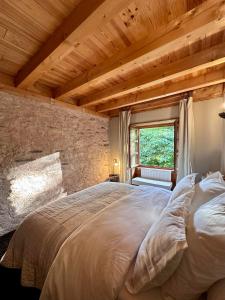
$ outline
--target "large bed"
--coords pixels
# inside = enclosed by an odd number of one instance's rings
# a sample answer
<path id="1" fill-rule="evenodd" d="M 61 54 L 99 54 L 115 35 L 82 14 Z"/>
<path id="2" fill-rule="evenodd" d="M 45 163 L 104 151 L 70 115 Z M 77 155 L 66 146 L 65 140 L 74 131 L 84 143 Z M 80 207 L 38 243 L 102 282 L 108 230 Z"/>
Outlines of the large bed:
<path id="1" fill-rule="evenodd" d="M 4 267 L 21 269 L 21 282 L 23 286 L 34 287 L 42 289 L 41 299 L 60 299 L 116 299 L 123 300 L 156 300 L 161 299 L 159 289 L 154 289 L 147 293 L 135 296 L 128 293 L 124 286 L 125 279 L 135 257 L 139 247 L 147 232 L 168 202 L 171 192 L 166 190 L 152 187 L 141 187 L 124 184 L 105 182 L 50 203 L 30 214 L 19 227 L 11 239 L 8 249 L 0 262 Z"/>

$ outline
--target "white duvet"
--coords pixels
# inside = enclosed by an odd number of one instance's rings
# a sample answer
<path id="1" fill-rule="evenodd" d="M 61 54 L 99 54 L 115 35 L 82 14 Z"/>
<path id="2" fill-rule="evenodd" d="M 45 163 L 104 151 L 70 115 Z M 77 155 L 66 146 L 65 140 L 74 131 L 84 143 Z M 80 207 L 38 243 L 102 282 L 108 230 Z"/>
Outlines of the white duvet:
<path id="1" fill-rule="evenodd" d="M 8 250 L 1 263 L 8 267 L 17 267 L 22 268 L 22 284 L 42 288 L 41 300 L 110 300 L 117 299 L 123 288 L 127 273 L 133 262 L 137 253 L 138 249 L 148 230 L 166 205 L 170 196 L 170 192 L 156 188 L 135 187 L 129 185 L 113 183 L 103 183 L 50 204 L 39 210 L 27 218 L 17 231 L 12 240 Z"/>

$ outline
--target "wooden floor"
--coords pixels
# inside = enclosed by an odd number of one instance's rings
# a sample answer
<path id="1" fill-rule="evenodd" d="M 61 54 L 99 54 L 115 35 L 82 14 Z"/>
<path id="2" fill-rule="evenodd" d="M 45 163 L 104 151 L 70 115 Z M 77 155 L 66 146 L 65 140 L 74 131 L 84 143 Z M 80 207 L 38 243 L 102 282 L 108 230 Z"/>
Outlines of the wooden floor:
<path id="1" fill-rule="evenodd" d="M 13 300 L 17 299 L 30 300 L 38 300 L 40 295 L 40 291 L 36 289 L 30 288 L 25 288 L 20 285 L 20 270 L 7 269 L 0 266 L 0 288 L 1 292 L 0 297 L 1 300 Z M 9 242 L 12 235 L 13 234 L 9 234 L 5 236 L 0 238 L 0 257 L 1 257 L 7 248 Z"/>

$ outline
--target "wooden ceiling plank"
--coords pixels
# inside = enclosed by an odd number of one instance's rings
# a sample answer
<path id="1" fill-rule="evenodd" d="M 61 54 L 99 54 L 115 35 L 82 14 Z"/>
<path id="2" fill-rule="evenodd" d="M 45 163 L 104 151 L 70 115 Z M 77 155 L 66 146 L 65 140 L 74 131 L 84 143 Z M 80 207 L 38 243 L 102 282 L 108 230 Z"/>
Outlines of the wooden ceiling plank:
<path id="1" fill-rule="evenodd" d="M 11 76 L 7 74 L 0 72 L 0 84 L 10 86 L 14 86 L 14 78 Z"/>
<path id="2" fill-rule="evenodd" d="M 221 64 L 225 62 L 225 43 L 221 43 L 221 44 L 199 52 L 174 62 L 168 64 L 156 65 L 144 75 L 136 77 L 129 81 L 124 83 L 119 84 L 115 86 L 102 91 L 98 93 L 80 100 L 79 105 L 87 107 L 90 106 L 95 105 L 114 97 L 119 97 L 123 95 L 153 86 L 171 80 L 208 68 Z"/>
<path id="3" fill-rule="evenodd" d="M 204 101 L 209 99 L 221 97 L 223 94 L 223 84 L 218 84 L 216 85 L 210 86 L 195 90 L 193 92 L 192 96 L 194 101 Z"/>
<path id="4" fill-rule="evenodd" d="M 146 111 L 150 110 L 163 108 L 166 107 L 170 107 L 175 105 L 179 105 L 180 100 L 182 99 L 182 95 L 178 95 L 180 96 L 175 98 L 173 97 L 168 97 L 164 99 L 159 99 L 155 101 L 146 102 L 144 105 L 135 105 L 130 107 L 132 114 L 135 113 Z M 120 109 L 116 109 L 108 112 L 106 113 L 111 117 L 118 116 L 119 114 Z"/>
<path id="5" fill-rule="evenodd" d="M 18 64 L 6 59 L 4 59 L 4 56 L 0 56 L 0 72 L 2 72 L 8 75 L 9 75 L 13 76 L 19 69 L 19 64 Z"/>
<path id="6" fill-rule="evenodd" d="M 75 42 L 78 42 L 106 22 L 112 18 L 113 14 L 116 14 L 121 11 L 124 6 L 133 0 L 119 0 L 115 1 L 107 0 L 84 0 L 79 4 L 39 50 L 20 71 L 16 77 L 15 84 L 19 87 L 25 88 L 31 85 L 41 77 L 44 72 L 48 70 L 54 64 L 56 64 L 72 51 L 73 51 Z"/>
<path id="7" fill-rule="evenodd" d="M 158 109 L 165 108 L 173 106 L 175 106 L 179 105 L 179 102 L 181 101 L 173 101 L 168 103 L 162 104 L 158 103 L 157 105 L 152 105 L 154 106 L 149 105 L 149 106 L 142 109 L 136 109 L 132 110 L 132 113 L 136 113 L 141 112 L 148 110 L 153 110 Z"/>
<path id="8" fill-rule="evenodd" d="M 167 104 L 177 102 L 179 102 L 182 98 L 183 93 L 181 94 L 174 95 L 167 97 L 158 99 L 150 101 L 144 103 L 138 104 L 131 106 L 131 110 L 140 110 L 147 107 L 152 106 L 158 106 L 160 104 Z"/>
<path id="9" fill-rule="evenodd" d="M 33 98 L 33 100 L 50 104 L 66 108 L 72 110 L 74 110 L 82 112 L 101 117 L 108 118 L 108 116 L 104 114 L 93 111 L 86 108 L 83 108 L 73 104 L 66 103 L 62 101 L 53 99 L 49 94 L 51 92 L 46 90 L 44 93 L 43 89 L 49 89 L 46 87 L 41 87 L 40 84 L 36 83 L 30 90 L 25 90 L 14 86 L 14 79 L 13 77 L 0 72 L 0 91 L 7 92 L 11 94 L 13 94 L 21 96 L 29 101 Z"/>
<path id="10" fill-rule="evenodd" d="M 177 105 L 179 105 L 180 100 L 183 98 L 183 93 L 177 95 L 168 97 L 139 104 L 131 106 L 130 108 L 132 112 L 132 113 L 136 113 L 156 109 L 160 109 L 165 107 L 169 107 Z M 192 95 L 193 99 L 194 102 L 203 101 L 220 97 L 224 96 L 223 95 L 223 83 L 194 90 Z M 119 115 L 119 113 L 120 109 L 114 109 L 116 110 L 112 110 L 107 113 L 110 117 L 114 117 Z M 129 107 L 128 105 L 127 110 Z"/>
<path id="11" fill-rule="evenodd" d="M 208 0 L 201 5 L 188 12 L 155 31 L 150 34 L 148 38 L 144 39 L 132 45 L 98 66 L 69 82 L 56 90 L 56 98 L 62 99 L 68 96 L 75 95 L 79 89 L 94 83 L 97 84 L 102 81 L 111 77 L 134 69 L 140 64 L 144 64 L 177 49 L 181 48 L 184 42 L 194 40 L 205 35 L 207 33 L 211 32 L 212 28 L 220 30 L 225 27 L 225 4 L 223 0 Z"/>
<path id="12" fill-rule="evenodd" d="M 153 88 L 149 90 L 146 90 L 135 95 L 128 95 L 119 99 L 112 100 L 111 102 L 99 105 L 96 107 L 96 111 L 100 112 L 104 112 L 119 108 L 146 102 L 150 100 L 158 99 L 164 97 L 174 95 L 192 90 L 225 82 L 225 68 L 219 70 L 214 70 L 202 75 L 172 83 L 167 81 L 163 86 Z"/>

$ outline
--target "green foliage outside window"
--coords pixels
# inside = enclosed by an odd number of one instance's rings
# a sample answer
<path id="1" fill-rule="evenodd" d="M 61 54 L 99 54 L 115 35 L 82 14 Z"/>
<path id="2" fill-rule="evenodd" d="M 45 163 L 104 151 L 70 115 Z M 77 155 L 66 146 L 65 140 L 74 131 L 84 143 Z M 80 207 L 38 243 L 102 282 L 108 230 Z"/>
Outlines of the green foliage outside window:
<path id="1" fill-rule="evenodd" d="M 140 129 L 140 163 L 141 165 L 161 167 L 168 168 L 174 168 L 174 126 L 162 126 L 164 127 L 144 128 Z"/>

